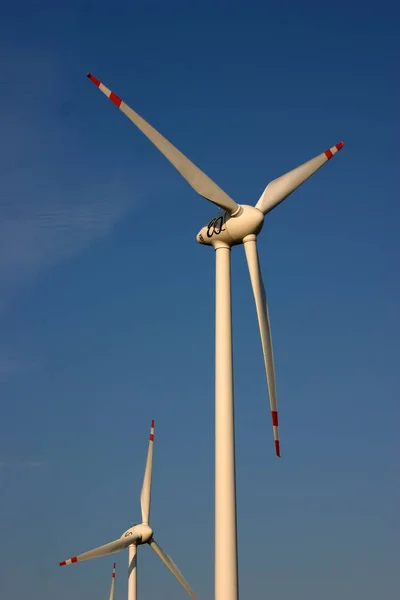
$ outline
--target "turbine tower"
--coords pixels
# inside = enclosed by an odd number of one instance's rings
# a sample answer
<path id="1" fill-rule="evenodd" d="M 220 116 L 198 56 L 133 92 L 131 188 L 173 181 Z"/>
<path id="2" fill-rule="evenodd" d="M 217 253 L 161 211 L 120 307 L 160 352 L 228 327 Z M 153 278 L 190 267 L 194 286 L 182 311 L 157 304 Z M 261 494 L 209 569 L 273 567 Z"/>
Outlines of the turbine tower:
<path id="1" fill-rule="evenodd" d="M 155 540 L 153 535 L 153 531 L 149 524 L 151 499 L 152 471 L 154 436 L 154 419 L 151 424 L 148 451 L 144 476 L 140 499 L 141 505 L 142 523 L 134 525 L 124 532 L 120 538 L 116 540 L 59 563 L 61 567 L 90 559 L 108 555 L 118 552 L 128 548 L 128 600 L 136 600 L 137 594 L 137 548 L 139 545 L 148 544 L 151 548 L 174 575 L 188 593 L 193 600 L 196 600 L 196 596 L 184 577 L 170 557 L 159 545 Z M 113 600 L 115 575 L 114 570 L 112 585 L 110 595 L 110 600 Z"/>
<path id="2" fill-rule="evenodd" d="M 268 386 L 276 456 L 280 457 L 280 447 L 276 387 L 272 343 L 266 295 L 261 275 L 256 240 L 262 229 L 265 215 L 284 200 L 338 152 L 344 146 L 343 142 L 339 143 L 312 159 L 269 183 L 255 206 L 240 205 L 229 196 L 213 181 L 145 120 L 89 72 L 88 77 L 128 118 L 158 149 L 178 171 L 198 194 L 223 210 L 204 226 L 197 235 L 197 240 L 200 244 L 212 246 L 216 252 L 215 402 L 215 600 L 238 600 L 236 509 L 233 383 L 232 358 L 231 281 L 230 249 L 234 246 L 243 243 L 255 301 Z"/>

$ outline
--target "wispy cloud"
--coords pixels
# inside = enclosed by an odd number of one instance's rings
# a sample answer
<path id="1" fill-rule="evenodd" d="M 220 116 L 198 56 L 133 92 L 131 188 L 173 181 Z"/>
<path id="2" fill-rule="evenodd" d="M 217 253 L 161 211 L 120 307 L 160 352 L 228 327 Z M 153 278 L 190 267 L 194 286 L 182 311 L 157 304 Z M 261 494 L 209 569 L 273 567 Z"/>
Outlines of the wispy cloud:
<path id="1" fill-rule="evenodd" d="M 27 373 L 36 370 L 41 364 L 39 359 L 29 360 L 19 354 L 17 358 L 17 354 L 4 344 L 0 344 L 0 383 L 5 383 L 19 373 Z"/>
<path id="2" fill-rule="evenodd" d="M 18 48 L 3 48 L 0 40 L 0 53 L 4 59 L 0 66 L 0 126 L 2 140 L 0 147 L 0 321 L 5 319 L 15 297 L 29 287 L 47 269 L 77 255 L 104 236 L 137 204 L 132 196 L 132 189 L 136 189 L 133 172 L 122 172 L 117 161 L 109 165 L 107 154 L 99 157 L 96 148 L 97 141 L 85 135 L 86 110 L 75 89 L 76 81 L 68 88 L 67 78 L 60 82 L 58 75 L 59 68 L 51 57 L 19 52 Z M 0 383 L 8 382 L 21 374 L 35 370 L 43 365 L 43 359 L 27 355 L 27 350 L 18 346 L 18 341 L 3 339 L 0 343 Z M 44 464 L 39 461 L 24 461 L 24 468 L 38 468 Z M 2 461 L 2 469 L 7 468 L 10 463 Z M 99 161 L 107 166 L 103 169 L 99 168 Z M 92 155 L 96 156 L 90 169 Z"/>
<path id="3" fill-rule="evenodd" d="M 122 181 L 115 178 L 105 184 L 92 184 L 75 192 L 80 202 L 72 201 L 59 193 L 55 193 L 54 187 L 50 181 L 46 187 L 52 191 L 51 198 L 45 198 L 32 204 L 26 199 L 29 195 L 22 192 L 23 182 L 14 179 L 9 189 L 13 188 L 10 200 L 0 204 L 0 309 L 5 307 L 14 294 L 27 284 L 45 268 L 79 253 L 96 239 L 107 234 L 119 219 L 130 209 L 124 202 L 117 199 L 125 196 L 121 192 Z"/>
<path id="4" fill-rule="evenodd" d="M 10 460 L 2 460 L 0 463 L 0 469 L 8 469 L 10 468 L 14 470 L 19 468 L 30 469 L 40 469 L 48 466 L 50 464 L 46 461 L 30 460 L 20 460 L 16 461 Z"/>
<path id="5" fill-rule="evenodd" d="M 60 89 L 53 83 L 58 80 L 57 66 L 53 65 L 49 57 L 32 56 L 27 60 L 26 54 L 18 59 L 18 53 L 4 51 L 4 55 L 10 58 L 1 66 L 0 91 L 7 88 L 7 94 L 0 94 L 0 114 L 2 138 L 0 149 L 0 311 L 4 311 L 15 294 L 31 282 L 43 270 L 82 251 L 100 237 L 105 236 L 132 207 L 129 176 L 110 167 L 105 174 L 100 173 L 96 181 L 88 180 L 86 162 L 96 142 L 87 143 L 80 128 L 84 117 L 74 118 L 74 104 L 65 88 Z M 13 365 L 3 361 L 2 372 L 12 370 Z"/>
<path id="6" fill-rule="evenodd" d="M 38 461 L 26 460 L 22 462 L 22 466 L 35 469 L 37 468 L 41 468 L 47 465 L 47 463 L 43 461 Z"/>
<path id="7" fill-rule="evenodd" d="M 11 357 L 8 352 L 4 345 L 0 345 L 0 382 L 4 382 L 7 378 L 18 370 L 18 363 L 16 359 Z"/>

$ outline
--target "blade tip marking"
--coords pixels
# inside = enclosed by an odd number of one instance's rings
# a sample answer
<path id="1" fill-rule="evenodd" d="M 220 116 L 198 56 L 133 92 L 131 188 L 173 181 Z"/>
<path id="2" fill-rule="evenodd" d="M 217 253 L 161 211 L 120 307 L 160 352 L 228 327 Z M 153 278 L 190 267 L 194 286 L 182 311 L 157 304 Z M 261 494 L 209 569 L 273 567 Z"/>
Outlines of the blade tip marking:
<path id="1" fill-rule="evenodd" d="M 152 420 L 151 425 L 152 428 L 154 428 L 154 420 Z"/>
<path id="2" fill-rule="evenodd" d="M 90 73 L 87 73 L 87 78 L 89 79 L 98 87 L 100 86 L 100 82 L 95 76 Z"/>
<path id="3" fill-rule="evenodd" d="M 276 456 L 280 458 L 281 458 L 280 449 L 280 444 L 279 440 L 276 440 L 275 443 Z"/>
<path id="4" fill-rule="evenodd" d="M 336 152 L 341 150 L 344 146 L 344 142 L 340 142 L 334 146 L 330 149 L 327 149 L 324 153 L 328 160 L 330 160 Z"/>
<path id="5" fill-rule="evenodd" d="M 116 93 L 111 92 L 109 98 L 119 109 L 123 101 L 115 94 Z"/>
<path id="6" fill-rule="evenodd" d="M 59 566 L 65 566 L 67 564 L 66 561 L 63 561 L 59 563 Z"/>

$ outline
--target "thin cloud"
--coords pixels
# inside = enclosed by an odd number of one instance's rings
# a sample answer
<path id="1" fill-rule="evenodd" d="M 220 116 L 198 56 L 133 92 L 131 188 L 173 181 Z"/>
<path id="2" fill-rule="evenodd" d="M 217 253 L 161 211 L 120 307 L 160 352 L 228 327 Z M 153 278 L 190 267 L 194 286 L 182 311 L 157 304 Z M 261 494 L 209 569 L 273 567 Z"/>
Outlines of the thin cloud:
<path id="1" fill-rule="evenodd" d="M 27 460 L 22 463 L 22 466 L 29 468 L 33 468 L 33 469 L 45 467 L 47 463 L 43 461 L 37 461 Z"/>
<path id="2" fill-rule="evenodd" d="M 41 200 L 31 205 L 25 200 L 26 196 L 21 189 L 25 183 L 18 181 L 10 182 L 11 197 L 9 202 L 0 204 L 0 309 L 5 308 L 14 295 L 33 280 L 42 270 L 79 253 L 97 239 L 107 234 L 129 209 L 126 203 L 116 200 L 121 197 L 122 182 L 117 179 L 100 185 L 93 184 L 77 191 L 75 197 L 79 197 L 79 203 L 73 202 L 56 192 L 50 181 L 47 187 L 51 194 L 51 198 Z"/>
<path id="3" fill-rule="evenodd" d="M 18 374 L 31 372 L 36 370 L 42 364 L 37 359 L 33 360 L 28 360 L 21 356 L 17 359 L 17 355 L 13 352 L 4 344 L 0 344 L 0 383 L 4 383 L 8 381 Z"/>
<path id="4" fill-rule="evenodd" d="M 0 67 L 0 88 L 8 92 L 0 95 L 0 127 L 2 138 L 0 149 L 0 325 L 12 307 L 14 299 L 30 286 L 47 270 L 78 255 L 112 231 L 116 224 L 139 204 L 138 198 L 132 195 L 132 190 L 138 192 L 141 178 L 133 169 L 124 170 L 116 156 L 111 161 L 108 152 L 99 152 L 99 140 L 93 135 L 87 135 L 86 123 L 93 109 L 82 98 L 76 72 L 69 83 L 67 74 L 59 79 L 59 66 L 50 55 L 43 56 L 22 52 L 18 47 L 2 46 L 0 39 L 0 53 L 3 58 Z M 17 348 L 19 342 L 2 338 L 0 345 L 0 383 L 8 382 L 23 374 L 43 367 L 45 359 L 34 354 L 27 356 L 27 348 Z M 88 85 L 82 72 L 83 85 Z M 153 180 L 152 185 L 162 185 Z"/>
<path id="5" fill-rule="evenodd" d="M 0 346 L 0 383 L 4 383 L 21 370 L 22 364 L 12 355 L 7 347 L 3 343 Z"/>
<path id="6" fill-rule="evenodd" d="M 15 469 L 21 468 L 28 469 L 40 469 L 45 467 L 49 465 L 48 461 L 43 461 L 33 460 L 27 459 L 29 460 L 12 461 L 14 460 L 4 460 L 0 461 L 0 468 Z"/>
<path id="7" fill-rule="evenodd" d="M 5 345 L 0 345 L 0 381 L 5 381 L 7 378 L 18 370 L 18 362 L 10 356 L 6 349 Z"/>
<path id="8" fill-rule="evenodd" d="M 130 193 L 133 187 L 132 174 L 126 175 L 111 165 L 92 182 L 87 175 L 88 165 L 97 141 L 85 138 L 82 129 L 82 115 L 75 109 L 74 90 L 69 92 L 67 82 L 63 80 L 63 87 L 58 86 L 58 66 L 52 63 L 51 57 L 19 56 L 17 50 L 0 47 L 1 54 L 9 58 L 1 66 L 0 80 L 6 84 L 9 93 L 0 95 L 0 125 L 3 143 L 0 148 L 0 314 L 8 308 L 13 297 L 29 284 L 44 270 L 81 252 L 96 240 L 107 235 L 115 225 L 135 204 Z M 12 371 L 12 365 L 3 362 L 2 371 Z M 79 114 L 75 120 L 70 117 L 76 110 Z M 101 170 L 96 162 L 96 171 Z"/>

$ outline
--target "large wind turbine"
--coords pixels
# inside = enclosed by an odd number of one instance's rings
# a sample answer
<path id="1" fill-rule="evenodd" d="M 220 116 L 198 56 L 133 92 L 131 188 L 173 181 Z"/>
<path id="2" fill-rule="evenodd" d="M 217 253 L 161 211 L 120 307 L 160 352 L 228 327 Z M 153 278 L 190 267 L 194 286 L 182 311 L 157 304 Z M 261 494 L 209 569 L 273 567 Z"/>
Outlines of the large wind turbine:
<path id="1" fill-rule="evenodd" d="M 212 246 L 216 251 L 216 321 L 215 344 L 215 566 L 215 600 L 238 600 L 235 471 L 232 351 L 230 248 L 235 245 L 244 244 L 245 252 L 254 294 L 268 385 L 276 455 L 280 456 L 276 386 L 271 336 L 267 301 L 259 264 L 256 240 L 263 226 L 264 216 L 285 199 L 330 159 L 345 144 L 341 142 L 300 166 L 269 183 L 255 206 L 239 205 L 215 183 L 156 130 L 93 75 L 88 73 L 89 78 L 142 132 L 174 166 L 197 193 L 223 210 L 200 230 L 196 240 L 202 244 Z"/>
<path id="2" fill-rule="evenodd" d="M 69 559 L 60 563 L 60 567 L 90 559 L 108 555 L 118 552 L 128 548 L 128 600 L 136 600 L 137 590 L 137 546 L 145 544 L 148 544 L 174 575 L 188 593 L 193 600 L 196 600 L 196 596 L 182 574 L 169 556 L 158 544 L 155 540 L 153 535 L 153 531 L 149 524 L 151 497 L 152 471 L 154 436 L 154 420 L 151 425 L 147 458 L 144 476 L 140 498 L 141 505 L 142 523 L 134 525 L 124 532 L 120 538 L 116 540 Z M 110 596 L 110 600 L 113 600 L 115 571 L 114 571 Z"/>

